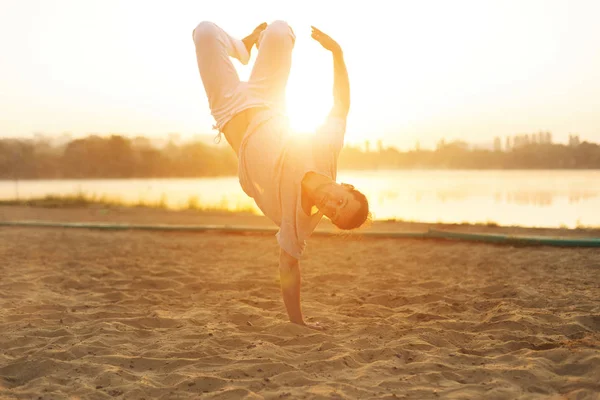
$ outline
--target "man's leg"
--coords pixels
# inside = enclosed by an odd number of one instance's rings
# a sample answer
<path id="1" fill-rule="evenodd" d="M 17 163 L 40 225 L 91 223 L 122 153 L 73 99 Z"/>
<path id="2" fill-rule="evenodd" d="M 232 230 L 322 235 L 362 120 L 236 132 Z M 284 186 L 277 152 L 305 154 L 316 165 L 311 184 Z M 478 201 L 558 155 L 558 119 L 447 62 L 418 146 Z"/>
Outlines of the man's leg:
<path id="1" fill-rule="evenodd" d="M 286 87 L 291 67 L 292 57 L 292 52 L 295 41 L 295 36 L 293 31 L 289 25 L 283 21 L 275 21 L 268 26 L 261 34 L 257 43 L 258 51 L 258 55 L 248 83 L 248 88 L 253 95 L 263 100 L 270 106 L 282 112 L 285 112 L 285 97 Z"/>
<path id="2" fill-rule="evenodd" d="M 202 22 L 193 30 L 193 38 L 195 45 L 199 71 L 208 99 L 211 112 L 216 122 L 216 127 L 220 130 L 227 121 L 233 116 L 232 112 L 236 109 L 239 98 L 238 94 L 240 82 L 239 77 L 229 57 L 235 57 L 245 64 L 249 61 L 249 52 L 242 41 L 233 38 L 215 24 L 211 22 Z"/>

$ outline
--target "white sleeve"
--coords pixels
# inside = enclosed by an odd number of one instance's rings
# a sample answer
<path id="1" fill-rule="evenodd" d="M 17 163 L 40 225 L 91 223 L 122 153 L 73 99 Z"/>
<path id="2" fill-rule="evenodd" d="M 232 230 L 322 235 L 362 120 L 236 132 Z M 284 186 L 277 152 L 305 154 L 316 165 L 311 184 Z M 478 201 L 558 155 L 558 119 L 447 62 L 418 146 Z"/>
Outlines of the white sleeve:
<path id="1" fill-rule="evenodd" d="M 296 236 L 294 227 L 290 224 L 282 223 L 279 231 L 276 235 L 277 240 L 280 247 L 293 257 L 297 259 L 300 259 L 304 251 L 306 243 L 303 239 L 300 243 Z"/>

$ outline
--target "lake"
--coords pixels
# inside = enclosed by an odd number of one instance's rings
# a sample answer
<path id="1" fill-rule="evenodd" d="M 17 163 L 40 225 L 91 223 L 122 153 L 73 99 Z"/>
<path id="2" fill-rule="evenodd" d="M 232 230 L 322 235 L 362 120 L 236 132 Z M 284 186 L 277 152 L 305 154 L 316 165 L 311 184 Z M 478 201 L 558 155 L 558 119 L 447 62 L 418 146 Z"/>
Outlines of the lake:
<path id="1" fill-rule="evenodd" d="M 492 223 L 533 227 L 555 227 L 600 226 L 600 170 L 534 170 L 502 171 L 393 170 L 374 171 L 340 171 L 337 181 L 351 183 L 367 195 L 374 219 L 397 219 L 413 221 L 457 223 Z M 187 207 L 191 198 L 196 198 L 199 206 L 233 209 L 257 209 L 252 200 L 243 193 L 236 177 L 175 179 L 89 180 L 62 180 L 0 181 L 0 199 L 29 198 L 42 197 L 48 195 L 74 195 L 81 192 L 87 195 L 95 195 L 130 203 L 158 203 L 162 201 L 172 208 Z"/>

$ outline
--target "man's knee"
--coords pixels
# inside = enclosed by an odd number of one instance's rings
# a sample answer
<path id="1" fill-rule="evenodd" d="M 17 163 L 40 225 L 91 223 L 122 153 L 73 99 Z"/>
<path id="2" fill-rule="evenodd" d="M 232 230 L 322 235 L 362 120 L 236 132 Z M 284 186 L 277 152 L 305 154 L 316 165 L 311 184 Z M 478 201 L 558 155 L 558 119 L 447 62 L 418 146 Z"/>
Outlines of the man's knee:
<path id="1" fill-rule="evenodd" d="M 268 26 L 264 32 L 264 35 L 274 36 L 280 38 L 286 38 L 291 37 L 293 43 L 295 40 L 295 35 L 292 29 L 287 22 L 281 20 L 277 20 L 268 25 Z"/>
<path id="2" fill-rule="evenodd" d="M 212 39 L 218 35 L 219 29 L 217 25 L 212 22 L 208 21 L 204 21 L 199 23 L 193 31 L 192 35 L 195 43 L 197 44 L 207 39 Z"/>

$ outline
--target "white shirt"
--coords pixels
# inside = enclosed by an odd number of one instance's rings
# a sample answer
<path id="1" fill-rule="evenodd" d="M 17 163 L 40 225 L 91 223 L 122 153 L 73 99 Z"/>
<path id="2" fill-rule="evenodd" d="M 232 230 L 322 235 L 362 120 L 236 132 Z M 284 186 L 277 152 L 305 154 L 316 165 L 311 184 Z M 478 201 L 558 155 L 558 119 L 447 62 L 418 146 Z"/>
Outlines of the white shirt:
<path id="1" fill-rule="evenodd" d="M 253 198 L 263 213 L 281 228 L 276 236 L 280 247 L 293 257 L 299 259 L 305 248 L 305 241 L 313 231 L 322 217 L 320 212 L 308 216 L 302 207 L 301 183 L 306 173 L 313 172 L 321 174 L 335 181 L 337 172 L 337 160 L 343 145 L 346 123 L 344 118 L 329 117 L 314 135 L 293 135 L 285 117 L 270 110 L 265 110 L 257 115 L 250 124 L 240 146 L 239 155 L 239 181 L 245 193 Z"/>

